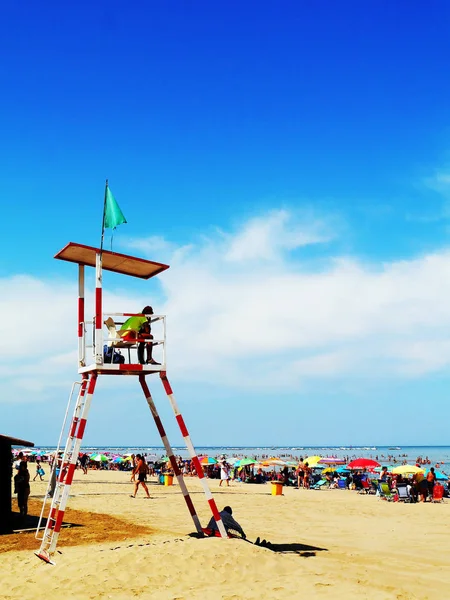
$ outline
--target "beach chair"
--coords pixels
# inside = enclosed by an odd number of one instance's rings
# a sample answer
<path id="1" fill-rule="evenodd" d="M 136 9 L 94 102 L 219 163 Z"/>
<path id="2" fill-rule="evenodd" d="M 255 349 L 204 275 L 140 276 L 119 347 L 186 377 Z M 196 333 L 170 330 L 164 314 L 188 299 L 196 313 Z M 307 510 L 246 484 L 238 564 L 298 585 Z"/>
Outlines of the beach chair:
<path id="1" fill-rule="evenodd" d="M 411 503 L 412 499 L 408 491 L 408 489 L 406 485 L 400 485 L 396 488 L 397 490 L 397 494 L 399 503 L 400 502 Z"/>
<path id="2" fill-rule="evenodd" d="M 338 482 L 338 489 L 347 489 L 346 483 L 345 480 L 341 479 L 339 479 Z"/>
<path id="3" fill-rule="evenodd" d="M 329 483 L 326 479 L 322 479 L 318 481 L 309 489 L 320 489 L 324 486 Z"/>
<path id="4" fill-rule="evenodd" d="M 394 495 L 391 491 L 387 483 L 379 483 L 379 497 L 386 500 L 391 501 L 394 499 Z"/>
<path id="5" fill-rule="evenodd" d="M 107 345 L 114 348 L 123 348 L 128 350 L 128 361 L 131 365 L 131 356 L 130 349 L 133 347 L 137 347 L 137 342 L 127 342 L 122 339 L 119 333 L 116 328 L 114 320 L 110 317 L 104 321 L 104 323 L 108 330 L 108 340 Z"/>
<path id="6" fill-rule="evenodd" d="M 363 494 L 369 494 L 373 493 L 372 491 L 372 487 L 369 481 L 365 479 L 364 479 L 361 481 L 362 489 L 358 491 L 358 493 Z"/>
<path id="7" fill-rule="evenodd" d="M 433 503 L 436 502 L 444 502 L 444 486 L 440 484 L 436 483 L 433 488 L 433 494 L 431 500 Z"/>

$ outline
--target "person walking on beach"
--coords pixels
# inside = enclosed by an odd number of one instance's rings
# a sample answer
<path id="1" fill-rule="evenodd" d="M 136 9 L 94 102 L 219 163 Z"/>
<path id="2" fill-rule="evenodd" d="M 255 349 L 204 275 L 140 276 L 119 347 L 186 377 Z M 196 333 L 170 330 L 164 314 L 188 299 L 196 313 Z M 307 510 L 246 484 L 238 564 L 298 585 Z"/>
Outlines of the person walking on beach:
<path id="1" fill-rule="evenodd" d="M 43 469 L 39 460 L 37 460 L 36 463 L 36 473 L 33 479 L 33 482 L 39 476 L 41 481 L 43 481 L 43 476 L 45 473 Z"/>
<path id="2" fill-rule="evenodd" d="M 148 467 L 143 458 L 140 454 L 136 454 L 136 465 L 133 471 L 133 476 L 137 475 L 138 479 L 135 484 L 134 494 L 131 495 L 132 498 L 135 498 L 140 484 L 146 493 L 146 498 L 150 498 L 149 492 L 145 481 L 148 471 Z"/>

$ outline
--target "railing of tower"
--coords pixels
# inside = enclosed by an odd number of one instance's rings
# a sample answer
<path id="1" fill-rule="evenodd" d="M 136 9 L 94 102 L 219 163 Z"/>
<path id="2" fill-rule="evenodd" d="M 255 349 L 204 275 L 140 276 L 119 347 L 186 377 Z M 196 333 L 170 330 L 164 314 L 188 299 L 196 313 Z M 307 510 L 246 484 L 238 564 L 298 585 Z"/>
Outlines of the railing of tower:
<path id="1" fill-rule="evenodd" d="M 153 346 L 153 358 L 163 365 L 166 364 L 166 315 L 151 315 L 150 322 L 153 339 L 149 340 L 145 339 L 138 339 L 134 342 L 129 342 L 122 339 L 120 335 L 120 328 L 128 318 L 143 316 L 139 313 L 104 312 L 102 316 L 103 324 L 103 328 L 102 345 L 110 347 L 119 350 L 126 349 L 133 352 L 132 364 L 138 363 L 137 348 L 139 341 L 147 342 L 151 342 Z M 81 336 L 79 346 L 79 360 L 80 366 L 85 366 L 95 361 L 96 352 L 95 343 L 95 317 L 91 320 L 87 320 L 81 323 Z"/>

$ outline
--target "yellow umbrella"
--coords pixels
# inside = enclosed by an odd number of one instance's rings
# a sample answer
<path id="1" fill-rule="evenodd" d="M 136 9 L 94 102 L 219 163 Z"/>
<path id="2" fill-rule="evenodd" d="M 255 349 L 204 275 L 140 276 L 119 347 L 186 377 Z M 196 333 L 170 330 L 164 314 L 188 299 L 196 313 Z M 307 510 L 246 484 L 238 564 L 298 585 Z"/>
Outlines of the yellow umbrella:
<path id="1" fill-rule="evenodd" d="M 303 463 L 308 463 L 308 466 L 311 467 L 317 466 L 322 457 L 320 456 L 312 456 L 304 459 Z"/>
<path id="2" fill-rule="evenodd" d="M 424 471 L 424 469 L 416 466 L 414 465 L 402 465 L 392 469 L 392 473 L 395 474 L 399 474 L 403 475 L 406 474 L 413 474 Z"/>
<path id="3" fill-rule="evenodd" d="M 328 467 L 322 470 L 322 474 L 331 473 L 336 471 L 336 468 L 334 467 Z"/>

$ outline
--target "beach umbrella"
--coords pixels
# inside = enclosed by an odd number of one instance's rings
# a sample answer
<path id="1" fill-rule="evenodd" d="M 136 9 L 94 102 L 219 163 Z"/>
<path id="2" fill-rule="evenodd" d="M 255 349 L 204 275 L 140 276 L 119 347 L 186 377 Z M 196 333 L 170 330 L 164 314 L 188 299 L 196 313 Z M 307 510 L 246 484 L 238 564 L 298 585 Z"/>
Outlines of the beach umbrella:
<path id="1" fill-rule="evenodd" d="M 347 469 L 343 467 L 336 467 L 330 466 L 323 469 L 322 474 L 333 472 L 341 473 L 345 473 L 345 472 L 349 473 L 349 469 Z"/>
<path id="2" fill-rule="evenodd" d="M 334 457 L 324 457 L 326 458 L 321 458 L 318 462 L 318 464 L 327 465 L 331 465 L 329 466 L 336 465 L 343 465 L 347 462 L 345 460 L 340 458 Z"/>
<path id="3" fill-rule="evenodd" d="M 218 461 L 214 458 L 212 457 L 204 456 L 200 459 L 200 464 L 203 466 L 215 464 L 217 464 Z"/>
<path id="4" fill-rule="evenodd" d="M 98 462 L 105 462 L 109 461 L 109 458 L 103 454 L 97 454 L 93 456 L 92 455 L 91 460 Z"/>
<path id="5" fill-rule="evenodd" d="M 367 458 L 359 458 L 350 462 L 347 466 L 348 468 L 353 470 L 356 469 L 367 469 L 371 468 L 373 469 L 382 466 L 377 461 Z"/>
<path id="6" fill-rule="evenodd" d="M 425 470 L 421 468 L 414 465 L 402 465 L 396 467 L 392 469 L 392 473 L 395 474 L 402 474 L 400 475 L 409 474 L 413 474 L 417 473 L 422 472 Z"/>
<path id="7" fill-rule="evenodd" d="M 286 462 L 281 459 L 277 458 L 267 460 L 262 463 L 268 466 L 286 466 Z"/>
<path id="8" fill-rule="evenodd" d="M 113 464 L 114 463 L 119 463 L 126 462 L 125 459 L 119 456 L 118 456 L 112 459 Z"/>
<path id="9" fill-rule="evenodd" d="M 244 459 L 237 460 L 234 464 L 234 466 L 239 467 L 245 466 L 248 465 L 252 465 L 256 463 L 257 463 L 257 461 L 249 458 L 242 458 Z"/>
<path id="10" fill-rule="evenodd" d="M 305 458 L 303 462 L 305 463 L 307 462 L 310 467 L 313 467 L 317 465 L 321 459 L 323 457 L 317 456 L 313 456 Z"/>

